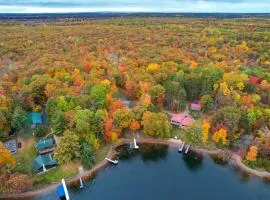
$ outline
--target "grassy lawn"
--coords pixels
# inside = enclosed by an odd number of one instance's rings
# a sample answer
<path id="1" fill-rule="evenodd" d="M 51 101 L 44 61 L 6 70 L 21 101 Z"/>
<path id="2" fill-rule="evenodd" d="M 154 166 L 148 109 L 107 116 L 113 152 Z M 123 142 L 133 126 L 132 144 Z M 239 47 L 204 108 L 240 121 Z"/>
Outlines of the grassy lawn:
<path id="1" fill-rule="evenodd" d="M 19 149 L 15 156 L 17 163 L 16 171 L 27 174 L 31 179 L 33 182 L 34 188 L 39 188 L 58 181 L 62 179 L 63 178 L 68 178 L 74 176 L 78 173 L 78 167 L 82 164 L 78 163 L 71 163 L 64 165 L 59 166 L 56 168 L 50 170 L 44 174 L 39 175 L 34 173 L 33 170 L 33 161 L 37 155 L 37 153 L 35 147 L 35 138 L 31 137 L 32 138 L 20 138 L 20 140 L 24 142 L 23 143 L 22 149 Z"/>
<path id="2" fill-rule="evenodd" d="M 96 162 L 97 163 L 98 163 L 105 159 L 105 158 L 110 147 L 110 146 L 111 145 L 107 144 L 103 146 L 99 149 L 99 150 L 95 152 Z"/>
<path id="3" fill-rule="evenodd" d="M 43 174 L 38 175 L 33 172 L 33 161 L 37 155 L 35 147 L 35 138 L 31 137 L 33 138 L 23 138 L 23 148 L 18 151 L 15 156 L 17 163 L 16 171 L 18 171 L 29 175 L 29 176 L 33 182 L 34 189 L 35 188 L 40 188 L 55 182 L 59 181 L 63 178 L 67 179 L 68 178 L 72 177 L 78 174 L 78 169 L 81 165 L 81 163 L 80 162 L 76 162 L 70 163 L 63 165 L 59 165 L 58 167 L 54 168 Z M 96 159 L 96 163 L 98 163 L 105 159 L 107 153 L 110 147 L 110 145 L 104 145 L 106 146 L 102 146 L 99 150 L 95 152 Z M 84 169 L 87 170 L 89 169 Z"/>
<path id="4" fill-rule="evenodd" d="M 16 171 L 17 171 L 30 175 L 32 175 L 33 171 L 33 166 L 32 164 L 37 154 L 36 153 L 35 144 L 35 140 L 34 138 L 30 138 L 26 139 L 27 138 L 23 138 L 19 140 L 22 140 L 23 142 L 22 149 L 19 149 L 17 153 L 15 154 L 15 158 L 17 162 L 17 164 Z"/>
<path id="5" fill-rule="evenodd" d="M 177 138 L 182 140 L 183 141 L 187 142 L 188 141 L 187 134 L 189 134 L 185 132 L 184 129 L 179 128 L 177 127 L 173 127 L 172 132 L 172 137 L 173 139 L 176 135 Z M 211 141 L 205 144 L 201 143 L 191 144 L 193 147 L 202 148 L 209 150 L 213 150 L 216 149 L 216 144 Z"/>
<path id="6" fill-rule="evenodd" d="M 63 178 L 66 179 L 75 176 L 77 173 L 78 175 L 78 169 L 81 164 L 78 162 L 74 163 L 70 163 L 63 165 L 59 166 L 56 168 L 52 169 L 47 172 L 43 174 L 38 175 L 34 174 L 32 177 L 34 187 L 36 188 L 40 188 L 52 183 L 59 181 Z"/>
<path id="7" fill-rule="evenodd" d="M 177 138 L 185 141 L 186 139 L 186 135 L 183 129 L 173 126 L 171 133 L 172 133 L 172 134 L 173 139 L 176 135 Z"/>
<path id="8" fill-rule="evenodd" d="M 270 172 L 270 161 L 267 159 L 261 159 L 259 158 L 255 161 L 249 161 L 245 159 L 242 160 L 243 163 L 251 168 L 255 169 L 259 171 L 265 171 Z"/>

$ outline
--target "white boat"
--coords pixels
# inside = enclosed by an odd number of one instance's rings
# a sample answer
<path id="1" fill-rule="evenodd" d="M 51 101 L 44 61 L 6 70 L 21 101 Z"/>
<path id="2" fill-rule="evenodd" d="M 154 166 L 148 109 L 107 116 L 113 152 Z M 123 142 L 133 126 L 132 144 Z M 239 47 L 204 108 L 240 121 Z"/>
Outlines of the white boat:
<path id="1" fill-rule="evenodd" d="M 118 164 L 118 160 L 112 160 L 106 157 L 105 160 L 108 160 L 106 161 L 110 162 L 114 164 Z"/>

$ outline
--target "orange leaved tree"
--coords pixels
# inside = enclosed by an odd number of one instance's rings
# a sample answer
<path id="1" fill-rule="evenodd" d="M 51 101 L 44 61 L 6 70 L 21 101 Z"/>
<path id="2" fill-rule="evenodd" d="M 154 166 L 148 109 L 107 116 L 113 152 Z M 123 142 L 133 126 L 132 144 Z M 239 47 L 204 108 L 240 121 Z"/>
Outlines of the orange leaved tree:
<path id="1" fill-rule="evenodd" d="M 218 131 L 214 132 L 213 137 L 212 137 L 215 142 L 217 143 L 221 140 L 224 146 L 227 142 L 227 130 L 223 128 L 219 129 Z"/>
<path id="2" fill-rule="evenodd" d="M 129 125 L 130 130 L 133 130 L 131 131 L 136 132 L 140 127 L 140 123 L 137 121 L 133 121 L 130 123 L 130 127 Z"/>
<path id="3" fill-rule="evenodd" d="M 247 152 L 246 159 L 249 161 L 256 161 L 257 157 L 258 151 L 256 146 L 251 146 L 249 149 L 248 154 Z"/>

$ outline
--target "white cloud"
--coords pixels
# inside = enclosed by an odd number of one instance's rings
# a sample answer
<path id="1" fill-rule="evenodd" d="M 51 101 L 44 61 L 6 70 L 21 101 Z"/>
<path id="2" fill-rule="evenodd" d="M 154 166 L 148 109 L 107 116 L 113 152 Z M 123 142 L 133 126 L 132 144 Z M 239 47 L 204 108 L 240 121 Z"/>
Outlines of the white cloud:
<path id="1" fill-rule="evenodd" d="M 91 5 L 87 4 L 84 6 L 80 4 L 76 5 L 70 4 L 72 5 L 68 6 L 68 0 L 65 5 L 61 7 L 61 3 L 59 6 L 48 6 L 51 4 L 46 4 L 46 6 L 34 5 L 34 6 L 29 4 L 25 5 L 17 5 L 11 4 L 7 5 L 1 4 L 1 0 L 0 1 L 0 13 L 55 13 L 78 12 L 194 12 L 196 13 L 201 12 L 205 12 L 209 13 L 214 12 L 222 13 L 220 12 L 233 13 L 265 13 L 270 12 L 270 2 L 262 1 L 261 2 L 255 1 L 241 1 L 232 3 L 230 0 L 187 0 L 178 1 L 176 0 L 160 0 L 155 1 L 151 0 L 140 1 L 130 0 L 123 1 L 119 0 L 107 1 L 103 0 L 97 4 L 97 1 L 92 1 Z M 77 3 L 84 3 L 87 1 L 77 1 Z"/>

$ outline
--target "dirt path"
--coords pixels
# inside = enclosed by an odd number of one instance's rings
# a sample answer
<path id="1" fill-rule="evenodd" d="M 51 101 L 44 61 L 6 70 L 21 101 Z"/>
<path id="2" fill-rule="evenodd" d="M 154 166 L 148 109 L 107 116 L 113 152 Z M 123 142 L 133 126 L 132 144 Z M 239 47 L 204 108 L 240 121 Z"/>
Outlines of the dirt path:
<path id="1" fill-rule="evenodd" d="M 40 189 L 17 194 L 8 195 L 4 197 L 0 197 L 0 199 L 18 199 L 36 196 L 49 192 L 49 191 L 56 190 L 56 188 L 60 183 L 60 181 L 56 183 L 54 183 L 44 188 Z M 270 173 L 268 172 L 263 172 L 252 169 L 243 164 L 240 156 L 234 153 L 230 152 L 231 156 L 231 159 L 235 164 L 238 168 L 249 174 L 264 178 L 270 179 Z M 90 178 L 96 173 L 108 165 L 107 161 L 103 160 L 103 161 L 94 166 L 91 170 L 85 172 L 79 176 L 80 175 L 78 175 L 67 180 L 67 184 L 69 185 L 78 184 L 80 176 L 81 178 L 85 180 Z M 168 145 L 168 146 L 177 148 L 181 145 L 181 141 L 174 139 L 165 139 L 143 138 L 138 138 L 136 143 L 159 144 L 163 144 Z M 107 157 L 113 159 L 116 155 L 118 153 L 114 150 L 118 147 L 125 144 L 129 144 L 134 141 L 131 139 L 121 139 L 119 143 L 119 144 L 112 146 L 109 150 L 107 154 Z M 210 151 L 203 149 L 192 149 L 194 150 L 201 153 L 205 154 L 214 155 L 219 155 L 224 153 L 224 151 L 222 150 L 216 150 Z"/>

